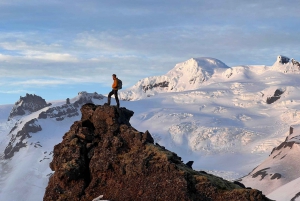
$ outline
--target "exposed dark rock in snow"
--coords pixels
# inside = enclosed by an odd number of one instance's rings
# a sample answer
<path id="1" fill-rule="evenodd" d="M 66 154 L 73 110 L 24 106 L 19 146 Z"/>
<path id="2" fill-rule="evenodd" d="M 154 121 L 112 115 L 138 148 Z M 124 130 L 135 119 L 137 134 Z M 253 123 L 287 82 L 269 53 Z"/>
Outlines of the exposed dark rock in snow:
<path id="1" fill-rule="evenodd" d="M 24 97 L 20 97 L 20 98 L 15 104 L 10 113 L 8 120 L 16 116 L 21 116 L 23 115 L 32 113 L 37 111 L 41 109 L 51 105 L 51 103 L 47 104 L 45 100 L 39 96 L 30 94 L 26 94 L 26 96 Z"/>
<path id="2" fill-rule="evenodd" d="M 271 97 L 267 98 L 267 104 L 271 104 L 275 102 L 276 100 L 280 99 L 280 96 L 285 92 L 279 89 L 278 89 L 273 93 L 275 94 Z"/>
<path id="3" fill-rule="evenodd" d="M 18 131 L 16 135 L 12 135 L 11 139 L 7 147 L 5 148 L 4 153 L 4 158 L 7 159 L 13 157 L 15 152 L 18 152 L 20 148 L 28 146 L 26 142 L 24 142 L 24 139 L 28 138 L 32 138 L 31 137 L 30 133 L 35 133 L 42 130 L 41 126 L 37 123 L 37 119 L 33 119 L 24 124 L 22 130 Z"/>
<path id="4" fill-rule="evenodd" d="M 212 175 L 199 172 L 193 170 L 182 162 L 180 157 L 176 154 L 153 144 L 154 141 L 149 132 L 142 133 L 130 126 L 129 121 L 134 112 L 123 108 L 119 108 L 112 106 L 96 106 L 92 104 L 86 104 L 81 108 L 82 116 L 81 120 L 74 122 L 69 131 L 63 136 L 63 141 L 54 147 L 54 151 L 53 160 L 50 164 L 51 169 L 55 172 L 50 179 L 44 197 L 44 201 L 56 200 L 67 201 L 71 200 L 78 201 L 90 201 L 102 194 L 104 199 L 119 201 L 120 200 L 211 200 L 217 201 L 222 200 L 269 200 L 260 191 L 251 189 L 244 189 L 233 183 Z"/>
<path id="5" fill-rule="evenodd" d="M 281 178 L 281 174 L 277 173 L 275 173 L 271 178 L 271 180 L 278 179 L 280 179 Z"/>
<path id="6" fill-rule="evenodd" d="M 66 118 L 69 117 L 77 116 L 79 115 L 78 111 L 80 107 L 84 104 L 89 103 L 93 103 L 93 99 L 101 100 L 105 97 L 103 95 L 95 93 L 93 95 L 89 95 L 85 92 L 80 92 L 79 95 L 81 94 L 80 98 L 73 103 L 71 104 L 69 99 L 69 102 L 63 105 L 49 108 L 47 111 L 41 112 L 38 118 L 41 119 L 51 118 L 55 118 L 57 121 L 61 121 Z M 66 101 L 67 102 L 68 102 L 68 100 Z"/>
<path id="7" fill-rule="evenodd" d="M 57 121 L 61 121 L 62 120 L 66 117 L 78 116 L 79 115 L 78 110 L 78 108 L 73 105 L 75 104 L 65 104 L 61 106 L 53 107 L 49 108 L 48 110 L 40 113 L 38 118 L 41 119 L 51 118 L 55 118 Z"/>
<path id="8" fill-rule="evenodd" d="M 300 197 L 300 192 L 299 192 L 290 200 L 292 201 L 296 201 L 296 198 Z"/>
<path id="9" fill-rule="evenodd" d="M 271 168 L 265 168 L 263 169 L 262 169 L 258 171 L 252 175 L 252 178 L 257 178 L 255 177 L 261 176 L 261 179 L 260 180 L 264 179 L 264 177 L 268 175 L 267 171 L 265 171 Z"/>
<path id="10" fill-rule="evenodd" d="M 300 68 L 300 63 L 294 59 L 290 60 L 292 61 L 293 65 L 298 66 L 296 67 Z M 299 70 L 300 70 L 300 69 L 299 68 Z"/>
<path id="11" fill-rule="evenodd" d="M 283 142 L 277 147 L 273 148 L 272 153 L 271 151 L 271 155 L 274 151 L 279 150 L 283 149 L 281 148 L 286 148 L 287 147 L 292 148 L 293 146 L 296 142 L 294 141 L 290 141 L 288 142 L 287 140 Z"/>
<path id="12" fill-rule="evenodd" d="M 162 88 L 167 87 L 169 86 L 169 82 L 165 81 L 160 83 L 155 83 L 151 85 L 151 84 L 144 86 L 142 86 L 143 90 L 143 92 L 145 92 L 154 88 Z"/>
<path id="13" fill-rule="evenodd" d="M 287 57 L 282 55 L 280 55 L 277 57 L 277 61 L 282 64 L 288 63 L 290 60 L 291 59 Z"/>

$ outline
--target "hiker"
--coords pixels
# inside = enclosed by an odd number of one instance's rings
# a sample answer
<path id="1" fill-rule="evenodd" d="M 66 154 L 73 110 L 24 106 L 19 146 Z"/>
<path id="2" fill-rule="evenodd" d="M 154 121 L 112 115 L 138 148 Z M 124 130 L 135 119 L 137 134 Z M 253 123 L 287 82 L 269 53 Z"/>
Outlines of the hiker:
<path id="1" fill-rule="evenodd" d="M 118 94 L 118 79 L 115 73 L 114 75 L 113 73 L 112 77 L 114 81 L 112 85 L 112 90 L 108 95 L 108 105 L 110 105 L 111 100 L 111 96 L 114 95 L 115 97 L 115 98 L 117 105 L 118 109 L 120 105 L 119 103 Z"/>

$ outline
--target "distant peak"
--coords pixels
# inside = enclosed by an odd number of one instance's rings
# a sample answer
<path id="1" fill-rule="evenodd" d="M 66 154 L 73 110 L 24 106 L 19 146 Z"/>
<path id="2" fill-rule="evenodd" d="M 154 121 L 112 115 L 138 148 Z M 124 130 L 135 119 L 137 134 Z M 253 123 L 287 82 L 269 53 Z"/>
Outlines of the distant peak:
<path id="1" fill-rule="evenodd" d="M 196 58 L 192 58 L 188 60 L 185 62 L 184 63 L 196 62 L 198 66 L 203 67 L 201 66 L 206 66 L 218 68 L 229 68 L 225 63 L 217 59 L 209 57 L 198 57 Z"/>
<path id="2" fill-rule="evenodd" d="M 34 94 L 29 94 L 27 93 L 25 97 L 20 96 L 20 98 L 15 104 L 10 113 L 9 119 L 10 119 L 16 116 L 20 116 L 25 114 L 28 113 L 28 114 L 31 113 L 35 112 L 41 109 L 51 105 L 51 103 L 49 103 L 47 104 L 45 100 L 41 97 Z"/>

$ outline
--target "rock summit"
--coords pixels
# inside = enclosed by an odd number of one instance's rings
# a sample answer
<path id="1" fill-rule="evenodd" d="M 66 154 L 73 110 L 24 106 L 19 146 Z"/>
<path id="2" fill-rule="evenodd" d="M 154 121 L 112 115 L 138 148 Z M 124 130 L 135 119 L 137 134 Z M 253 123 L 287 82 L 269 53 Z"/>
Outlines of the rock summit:
<path id="1" fill-rule="evenodd" d="M 155 143 L 149 131 L 141 132 L 138 131 L 130 125 L 129 121 L 134 112 L 124 108 L 118 108 L 114 106 L 87 104 L 81 107 L 82 116 L 81 120 L 74 122 L 69 131 L 64 135 L 61 143 L 57 144 L 54 148 L 53 160 L 50 164 L 51 169 L 55 172 L 50 178 L 44 197 L 44 201 L 92 201 L 93 199 L 103 195 L 103 199 L 114 201 L 128 201 L 132 200 L 136 201 L 141 200 L 145 201 L 158 200 L 166 201 L 185 200 L 204 201 L 209 200 L 213 201 L 246 200 L 258 201 L 269 200 L 260 191 L 253 189 L 245 189 L 233 183 L 216 176 L 200 171 L 196 171 L 182 162 L 181 158 L 174 153 Z"/>

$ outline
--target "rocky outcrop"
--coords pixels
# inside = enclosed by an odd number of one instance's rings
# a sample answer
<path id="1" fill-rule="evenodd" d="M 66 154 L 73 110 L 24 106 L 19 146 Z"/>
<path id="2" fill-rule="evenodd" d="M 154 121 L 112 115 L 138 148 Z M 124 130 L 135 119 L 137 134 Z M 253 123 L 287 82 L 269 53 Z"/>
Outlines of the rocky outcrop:
<path id="1" fill-rule="evenodd" d="M 291 60 L 293 65 L 297 66 L 300 71 L 300 62 L 296 61 L 297 60 L 293 59 Z"/>
<path id="2" fill-rule="evenodd" d="M 16 116 L 21 116 L 23 115 L 32 113 L 37 111 L 41 109 L 51 105 L 51 103 L 47 104 L 45 100 L 39 96 L 30 94 L 26 94 L 25 98 L 21 96 L 20 98 L 15 104 L 10 113 L 8 120 Z"/>
<path id="3" fill-rule="evenodd" d="M 145 85 L 147 86 L 142 86 L 143 92 L 146 93 L 146 91 L 150 90 L 154 88 L 165 88 L 169 87 L 169 82 L 167 81 L 163 81 L 163 82 L 151 84 Z"/>
<path id="4" fill-rule="evenodd" d="M 79 116 L 79 108 L 84 104 L 89 103 L 93 103 L 93 100 L 101 100 L 105 97 L 104 96 L 95 92 L 96 93 L 88 93 L 84 91 L 78 93 L 78 99 L 72 103 L 70 103 L 70 99 L 66 99 L 66 104 L 60 106 L 52 107 L 40 113 L 38 118 L 40 119 L 44 119 L 49 118 L 56 119 L 57 121 L 61 121 L 65 119 L 66 118 L 74 117 L 75 116 Z"/>
<path id="5" fill-rule="evenodd" d="M 124 108 L 119 108 L 112 106 L 98 106 L 91 104 L 86 104 L 81 108 L 82 116 L 81 120 L 74 123 L 69 130 L 63 137 L 63 141 L 54 147 L 54 151 L 53 160 L 50 164 L 50 168 L 55 172 L 50 179 L 44 197 L 44 201 L 70 201 L 90 201 L 102 195 L 104 199 L 113 201 L 136 200 L 145 200 L 149 201 L 154 200 L 212 200 L 216 201 L 233 200 L 254 200 L 258 201 L 263 200 L 268 200 L 260 191 L 252 189 L 245 189 L 233 183 L 207 173 L 193 170 L 190 166 L 184 164 L 179 156 L 161 146 L 153 144 L 154 140 L 149 132 L 139 132 L 128 123 L 133 112 Z"/>
<path id="6" fill-rule="evenodd" d="M 268 103 L 266 104 L 271 104 L 278 100 L 279 98 L 280 100 L 281 95 L 285 92 L 283 90 L 279 89 L 278 89 L 273 93 L 275 94 L 271 97 L 268 97 L 266 101 Z"/>

